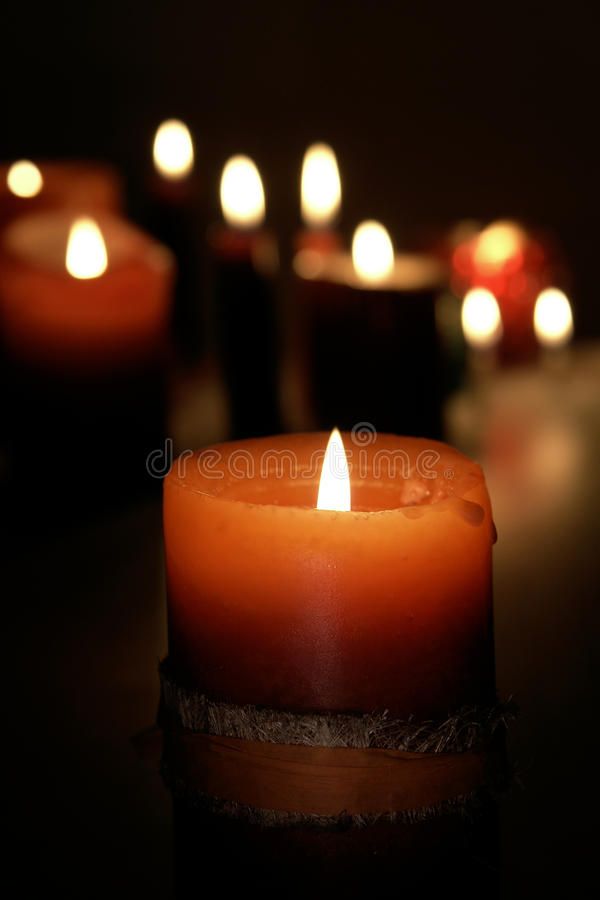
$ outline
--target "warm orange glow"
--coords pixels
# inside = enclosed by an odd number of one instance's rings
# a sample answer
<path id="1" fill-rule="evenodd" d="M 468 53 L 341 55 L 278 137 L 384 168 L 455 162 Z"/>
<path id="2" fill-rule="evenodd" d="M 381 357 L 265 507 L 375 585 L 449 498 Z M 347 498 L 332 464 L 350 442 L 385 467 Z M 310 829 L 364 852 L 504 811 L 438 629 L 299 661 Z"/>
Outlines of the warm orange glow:
<path id="1" fill-rule="evenodd" d="M 332 148 L 326 144 L 321 143 L 313 145 L 307 149 L 303 162 L 301 178 L 301 207 L 302 217 L 306 225 L 313 228 L 326 227 L 332 224 L 339 212 L 341 203 L 341 185 L 336 156 Z"/>
<path id="2" fill-rule="evenodd" d="M 571 307 L 567 296 L 559 289 L 551 287 L 542 291 L 537 298 L 534 310 L 534 327 L 537 339 L 543 347 L 561 347 L 568 343 L 573 334 L 573 319 Z"/>
<path id="3" fill-rule="evenodd" d="M 468 345 L 478 349 L 488 349 L 496 345 L 502 336 L 503 330 L 500 310 L 496 298 L 489 290 L 482 288 L 474 288 L 466 294 L 463 301 L 461 315 L 463 332 Z"/>
<path id="4" fill-rule="evenodd" d="M 252 228 L 257 227 L 263 222 L 265 215 L 265 195 L 260 174 L 255 164 L 248 156 L 238 155 L 231 158 L 226 164 L 223 170 L 220 186 L 220 197 L 223 214 L 227 223 L 234 227 L 243 228 Z"/>
<path id="5" fill-rule="evenodd" d="M 175 181 L 183 179 L 192 171 L 194 164 L 194 148 L 189 128 L 182 122 L 175 119 L 164 121 L 157 130 L 154 140 L 153 149 L 153 157 L 155 166 L 158 172 L 167 179 Z"/>
<path id="6" fill-rule="evenodd" d="M 494 222 L 488 226 L 481 232 L 476 241 L 474 256 L 475 263 L 483 269 L 492 270 L 499 269 L 521 252 L 526 240 L 524 229 L 516 223 L 507 220 Z"/>
<path id="7" fill-rule="evenodd" d="M 7 185 L 10 191 L 15 195 L 22 198 L 32 198 L 39 194 L 43 186 L 43 180 L 42 175 L 39 169 L 33 162 L 26 160 L 14 162 L 10 167 L 7 174 Z"/>
<path id="8" fill-rule="evenodd" d="M 360 224 L 355 230 L 352 243 L 352 260 L 357 275 L 365 281 L 376 283 L 385 279 L 392 271 L 394 267 L 394 251 L 391 239 L 385 227 L 376 221 L 369 220 Z"/>
<path id="9" fill-rule="evenodd" d="M 79 218 L 72 224 L 69 234 L 66 253 L 66 268 L 70 275 L 81 280 L 93 279 L 99 277 L 106 271 L 108 263 L 107 250 L 101 230 L 93 219 L 87 218 Z"/>
<path id="10" fill-rule="evenodd" d="M 347 459 L 341 434 L 336 427 L 332 432 L 328 442 L 322 468 L 316 509 L 322 510 L 351 511 L 350 479 Z"/>
<path id="11" fill-rule="evenodd" d="M 317 279 L 323 272 L 324 268 L 324 255 L 315 250 L 305 249 L 299 251 L 295 256 L 293 260 L 293 269 L 300 277 L 309 280 Z"/>

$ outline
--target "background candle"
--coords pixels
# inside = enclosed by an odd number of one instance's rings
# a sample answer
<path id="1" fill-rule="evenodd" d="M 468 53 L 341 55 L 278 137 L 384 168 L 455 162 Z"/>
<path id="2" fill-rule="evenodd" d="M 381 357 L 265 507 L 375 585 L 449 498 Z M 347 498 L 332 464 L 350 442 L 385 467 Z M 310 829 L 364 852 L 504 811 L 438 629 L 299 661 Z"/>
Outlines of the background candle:
<path id="1" fill-rule="evenodd" d="M 518 223 L 506 220 L 500 220 L 492 223 L 457 247 L 453 255 L 453 266 L 456 285 L 459 295 L 469 288 L 480 287 L 491 291 L 498 302 L 502 318 L 503 332 L 498 347 L 499 359 L 507 361 L 515 361 L 529 359 L 536 354 L 536 343 L 533 326 L 533 315 L 536 298 L 539 292 L 548 285 L 550 276 L 550 261 L 545 247 Z"/>
<path id="2" fill-rule="evenodd" d="M 537 296 L 534 312 L 534 327 L 537 339 L 542 347 L 549 348 L 560 348 L 566 346 L 573 336 L 573 317 L 571 307 L 567 296 L 560 289 L 552 287 L 544 290 Z"/>
<path id="3" fill-rule="evenodd" d="M 97 218 L 98 230 L 90 232 L 89 225 L 82 241 L 71 230 L 78 217 L 66 211 L 36 214 L 21 218 L 4 231 L 0 244 L 0 319 L 4 345 L 10 356 L 31 364 L 79 374 L 132 367 L 163 353 L 166 345 L 173 260 L 168 252 L 131 225 L 116 217 L 104 215 Z M 68 253 L 69 234 L 81 250 L 80 264 L 95 264 L 87 255 L 104 257 L 108 261 L 91 275 L 81 275 L 77 269 L 77 245 Z M 68 270 L 69 259 L 74 267 L 72 275 Z"/>
<path id="4" fill-rule="evenodd" d="M 367 229 L 357 233 L 359 240 L 355 244 L 354 262 L 348 253 L 339 253 L 319 258 L 296 257 L 296 271 L 299 277 L 319 282 L 319 291 L 302 293 L 304 393 L 316 427 L 329 427 L 336 422 L 348 430 L 359 421 L 370 422 L 379 430 L 439 436 L 441 432 L 441 403 L 443 395 L 443 373 L 441 351 L 435 320 L 435 299 L 444 279 L 444 267 L 431 257 L 415 254 L 395 255 L 387 232 L 377 223 L 366 223 Z"/>
<path id="5" fill-rule="evenodd" d="M 49 468 L 41 479 L 12 479 L 19 495 L 28 486 L 44 493 L 55 491 L 65 500 L 70 491 L 91 508 L 108 489 L 113 497 L 122 489 L 124 497 L 146 480 L 145 456 L 163 440 L 165 393 L 164 366 L 173 265 L 170 253 L 125 222 L 112 216 L 75 220 L 66 212 L 45 212 L 18 219 L 4 231 L 0 243 L 0 332 L 5 353 L 4 377 L 12 466 L 19 472 L 38 471 L 41 464 Z M 80 478 L 88 480 L 90 468 L 94 471 L 94 488 L 89 494 L 81 491 Z"/>
<path id="6" fill-rule="evenodd" d="M 286 310 L 286 350 L 282 381 L 285 408 L 290 430 L 302 429 L 310 419 L 307 394 L 302 385 L 307 383 L 305 342 L 303 338 L 306 331 L 306 313 L 318 302 L 326 303 L 329 292 L 328 284 L 315 276 L 322 270 L 324 257 L 341 250 L 342 238 L 335 224 L 340 212 L 341 202 L 341 184 L 336 157 L 332 148 L 325 144 L 313 144 L 307 149 L 303 160 L 300 182 L 300 205 L 303 228 L 294 235 L 292 264 L 289 286 L 293 301 Z"/>
<path id="7" fill-rule="evenodd" d="M 471 376 L 478 379 L 489 374 L 494 370 L 497 360 L 497 347 L 502 337 L 503 331 L 503 325 L 499 306 L 493 294 L 485 288 L 473 288 L 465 295 L 461 309 L 461 322 L 465 341 L 469 348 L 469 367 Z"/>
<path id="8" fill-rule="evenodd" d="M 539 344 L 543 363 L 546 368 L 556 373 L 564 372 L 569 362 L 569 345 L 572 339 L 574 331 L 573 314 L 569 300 L 565 293 L 557 288 L 551 287 L 542 291 L 537 297 L 534 309 L 534 328 L 537 340 Z"/>
<path id="9" fill-rule="evenodd" d="M 67 207 L 91 213 L 103 211 L 118 212 L 122 206 L 122 185 L 117 173 L 108 165 L 96 162 L 74 161 L 36 162 L 21 160 L 0 166 L 0 228 L 18 216 L 45 209 L 58 209 Z"/>
<path id="10" fill-rule="evenodd" d="M 191 134 L 186 124 L 174 118 L 162 123 L 156 131 L 153 144 L 153 172 L 150 181 L 149 202 L 144 218 L 151 233 L 174 253 L 177 263 L 177 273 L 172 314 L 176 344 L 186 361 L 194 360 L 204 348 L 205 312 L 202 302 L 202 224 L 198 181 L 195 175 L 195 150 Z"/>
<path id="11" fill-rule="evenodd" d="M 271 234 L 262 228 L 265 216 L 265 195 L 260 175 L 254 163 L 247 156 L 237 156 L 230 159 L 224 168 L 220 186 L 221 207 L 227 224 L 210 229 L 209 240 L 212 261 L 216 326 L 218 351 L 229 402 L 230 430 L 235 437 L 270 434 L 279 430 L 279 386 L 278 381 L 277 318 L 274 290 L 278 267 L 277 246 Z"/>
<path id="12" fill-rule="evenodd" d="M 393 715 L 425 718 L 444 714 L 464 704 L 491 701 L 494 692 L 491 614 L 491 564 L 493 529 L 489 500 L 480 468 L 453 449 L 435 442 L 379 435 L 375 444 L 357 449 L 345 435 L 346 448 L 351 447 L 352 512 L 316 510 L 320 468 L 328 436 L 322 432 L 222 445 L 173 469 L 164 483 L 164 520 L 168 592 L 170 658 L 183 680 L 218 699 L 300 710 L 389 710 Z M 419 459 L 431 477 L 419 475 Z"/>
<path id="13" fill-rule="evenodd" d="M 324 253 L 339 249 L 341 245 L 341 238 L 334 225 L 340 213 L 341 203 L 341 183 L 336 156 L 332 148 L 327 144 L 319 143 L 310 146 L 305 153 L 302 166 L 300 190 L 301 214 L 305 228 L 296 235 L 295 251 L 310 250 Z"/>

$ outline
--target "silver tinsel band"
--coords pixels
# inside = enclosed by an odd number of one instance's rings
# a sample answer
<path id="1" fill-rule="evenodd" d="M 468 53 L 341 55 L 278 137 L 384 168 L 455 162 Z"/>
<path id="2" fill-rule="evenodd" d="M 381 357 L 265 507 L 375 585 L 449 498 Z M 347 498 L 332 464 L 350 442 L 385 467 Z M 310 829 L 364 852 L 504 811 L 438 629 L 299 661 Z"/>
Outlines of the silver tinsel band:
<path id="1" fill-rule="evenodd" d="M 501 779 L 498 764 L 507 723 L 515 715 L 512 704 L 499 704 L 489 707 L 464 707 L 441 721 L 420 722 L 396 720 L 385 712 L 360 715 L 338 714 L 300 714 L 248 705 L 240 706 L 210 700 L 199 691 L 185 687 L 176 680 L 166 659 L 160 666 L 161 692 L 160 723 L 168 736 L 214 737 L 216 745 L 205 758 L 210 761 L 215 753 L 221 752 L 221 743 L 228 752 L 227 739 L 238 742 L 240 748 L 255 748 L 259 744 L 309 748 L 340 748 L 379 752 L 388 750 L 400 757 L 421 754 L 426 764 L 437 754 L 440 761 L 481 757 L 493 750 L 494 765 L 485 765 L 485 779 L 468 793 L 453 793 L 451 784 L 439 802 L 383 812 L 348 812 L 342 808 L 337 815 L 321 815 L 289 809 L 271 809 L 247 804 L 232 796 L 218 796 L 198 789 L 182 770 L 181 758 L 176 765 L 167 739 L 162 768 L 165 779 L 176 795 L 205 809 L 267 825 L 315 825 L 323 827 L 337 827 L 342 824 L 364 825 L 374 821 L 414 821 L 445 812 L 468 813 L 481 799 L 481 794 L 497 787 Z"/>

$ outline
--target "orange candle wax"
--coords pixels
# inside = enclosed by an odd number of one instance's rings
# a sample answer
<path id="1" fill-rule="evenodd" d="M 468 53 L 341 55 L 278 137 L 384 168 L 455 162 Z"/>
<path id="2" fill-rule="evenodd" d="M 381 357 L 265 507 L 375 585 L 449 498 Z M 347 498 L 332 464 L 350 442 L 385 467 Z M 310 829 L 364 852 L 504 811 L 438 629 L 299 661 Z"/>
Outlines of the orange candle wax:
<path id="1" fill-rule="evenodd" d="M 215 699 L 297 710 L 380 711 L 426 719 L 471 703 L 492 701 L 494 691 L 491 602 L 491 563 L 494 530 L 489 499 L 481 468 L 452 448 L 430 440 L 381 435 L 369 446 L 357 446 L 345 435 L 350 468 L 351 510 L 342 512 L 315 508 L 327 434 L 319 433 L 250 440 L 220 445 L 178 460 L 164 484 L 164 521 L 168 594 L 170 658 L 180 678 Z"/>
<path id="2" fill-rule="evenodd" d="M 96 218 L 100 246 L 81 247 L 84 264 L 90 252 L 100 254 L 100 265 L 97 272 L 72 275 L 67 268 L 67 249 L 75 215 L 67 210 L 34 214 L 18 219 L 4 231 L 0 244 L 0 323 L 3 341 L 10 357 L 30 365 L 79 372 L 111 370 L 135 365 L 155 358 L 163 351 L 167 337 L 173 262 L 169 252 L 123 220 L 105 214 Z"/>

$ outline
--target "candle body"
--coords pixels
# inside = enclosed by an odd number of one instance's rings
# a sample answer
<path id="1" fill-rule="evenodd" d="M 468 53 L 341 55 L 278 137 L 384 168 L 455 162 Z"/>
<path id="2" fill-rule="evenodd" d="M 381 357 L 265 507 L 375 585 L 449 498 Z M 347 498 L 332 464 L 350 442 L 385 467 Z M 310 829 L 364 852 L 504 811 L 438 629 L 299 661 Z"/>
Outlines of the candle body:
<path id="1" fill-rule="evenodd" d="M 348 430 L 360 422 L 368 422 L 381 431 L 440 437 L 442 432 L 441 413 L 444 390 L 442 350 L 436 324 L 435 305 L 439 287 L 437 269 L 433 281 L 428 278 L 393 279 L 372 287 L 361 283 L 349 270 L 349 257 L 340 255 L 331 267 L 325 261 L 321 272 L 315 267 L 315 278 L 298 277 L 298 294 L 304 334 L 303 366 L 305 389 L 316 428 L 329 428 L 337 425 Z"/>
<path id="2" fill-rule="evenodd" d="M 22 217 L 4 232 L 0 248 L 0 323 L 4 345 L 10 357 L 34 366 L 81 374 L 134 367 L 163 353 L 167 337 L 173 267 L 171 258 L 161 246 L 150 241 L 143 233 L 114 217 L 97 217 L 106 243 L 109 261 L 108 270 L 98 278 L 82 280 L 74 278 L 65 269 L 64 257 L 72 216 L 67 212 L 51 212 Z"/>
<path id="3" fill-rule="evenodd" d="M 118 219 L 99 217 L 110 261 L 106 272 L 96 279 L 78 280 L 68 274 L 63 263 L 70 216 L 62 213 L 40 213 L 18 219 L 2 235 L 0 263 L 0 333 L 4 355 L 3 371 L 6 427 L 15 514 L 28 514 L 29 507 L 24 498 L 30 490 L 36 497 L 36 523 L 48 516 L 52 521 L 79 508 L 89 511 L 153 485 L 144 467 L 147 454 L 163 445 L 165 429 L 165 354 L 167 347 L 172 261 L 167 251 Z"/>
<path id="4" fill-rule="evenodd" d="M 346 437 L 346 448 L 352 448 L 353 512 L 314 510 L 325 434 L 299 435 L 224 445 L 173 468 L 165 482 L 165 537 L 168 592 L 170 657 L 181 678 L 219 700 L 301 710 L 389 711 L 397 716 L 429 719 L 470 703 L 491 702 L 494 691 L 491 601 L 491 561 L 493 530 L 489 500 L 480 468 L 457 452 L 437 442 L 381 435 L 368 447 L 357 447 Z M 417 473 L 425 458 L 437 477 L 422 477 Z"/>
<path id="5" fill-rule="evenodd" d="M 270 235 L 263 232 L 243 232 L 223 227 L 210 231 L 209 238 L 211 255 L 216 326 L 219 358 L 229 401 L 231 437 L 238 438 L 270 434 L 279 430 L 279 386 L 278 377 L 277 320 L 275 301 L 275 277 L 277 270 L 277 248 Z"/>
<path id="6" fill-rule="evenodd" d="M 171 250 L 177 262 L 172 313 L 173 333 L 176 345 L 184 360 L 193 361 L 201 355 L 204 348 L 206 317 L 203 286 L 204 263 L 202 234 L 204 229 L 197 211 L 200 205 L 198 186 L 193 174 L 179 181 L 170 181 L 155 172 L 149 186 L 150 201 L 145 214 L 148 229 L 160 242 Z"/>

